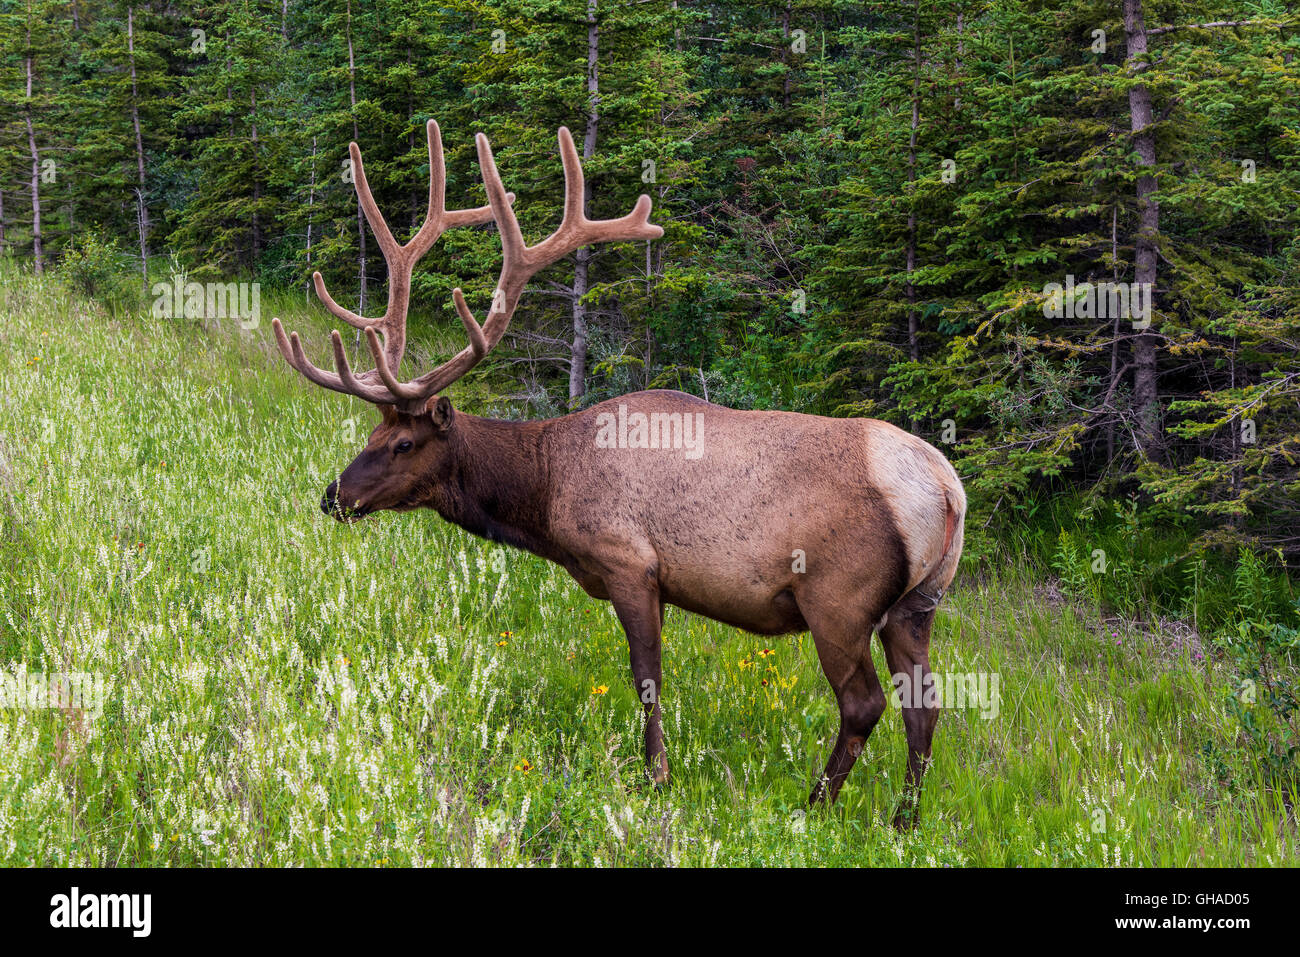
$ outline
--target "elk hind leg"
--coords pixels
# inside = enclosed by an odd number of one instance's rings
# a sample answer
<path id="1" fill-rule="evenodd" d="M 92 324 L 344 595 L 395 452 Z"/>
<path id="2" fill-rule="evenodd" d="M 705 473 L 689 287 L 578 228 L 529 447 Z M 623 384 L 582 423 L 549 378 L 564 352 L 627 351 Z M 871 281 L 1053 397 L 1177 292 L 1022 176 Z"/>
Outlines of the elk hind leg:
<path id="1" fill-rule="evenodd" d="M 938 597 L 914 588 L 891 609 L 880 635 L 894 683 L 902 693 L 902 713 L 908 748 L 908 760 L 903 799 L 893 821 L 895 828 L 909 829 L 919 822 L 919 803 L 922 781 L 931 758 L 932 739 L 939 713 L 939 703 L 933 693 L 927 693 L 932 684 L 929 656 L 930 638 Z"/>

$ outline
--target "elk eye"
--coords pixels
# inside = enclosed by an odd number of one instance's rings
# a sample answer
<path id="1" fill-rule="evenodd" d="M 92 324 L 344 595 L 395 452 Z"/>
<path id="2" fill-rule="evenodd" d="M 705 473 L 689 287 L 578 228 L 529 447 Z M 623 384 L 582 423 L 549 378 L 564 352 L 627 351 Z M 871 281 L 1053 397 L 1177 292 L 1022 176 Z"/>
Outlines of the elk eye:
<path id="1" fill-rule="evenodd" d="M 394 451 L 399 454 L 411 451 L 413 447 L 413 442 L 409 440 L 403 440 L 397 444 Z"/>

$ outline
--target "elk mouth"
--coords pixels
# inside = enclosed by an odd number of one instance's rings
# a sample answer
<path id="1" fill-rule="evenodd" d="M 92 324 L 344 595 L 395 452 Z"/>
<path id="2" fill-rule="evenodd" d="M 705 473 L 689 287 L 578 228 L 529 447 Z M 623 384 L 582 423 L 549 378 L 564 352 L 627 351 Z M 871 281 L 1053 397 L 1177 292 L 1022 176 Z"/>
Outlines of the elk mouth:
<path id="1" fill-rule="evenodd" d="M 342 505 L 338 498 L 337 489 L 337 483 L 332 483 L 327 489 L 319 504 L 323 512 L 341 522 L 350 523 L 358 520 L 369 514 L 374 509 L 358 504 L 351 507 Z"/>
<path id="2" fill-rule="evenodd" d="M 343 523 L 349 523 L 357 521 L 368 515 L 373 510 L 363 507 L 354 507 L 350 508 L 343 506 L 335 500 L 323 498 L 321 502 L 321 510 L 326 514 Z"/>
<path id="3" fill-rule="evenodd" d="M 342 506 L 337 502 L 329 502 L 321 501 L 321 511 L 333 519 L 348 525 L 365 518 L 374 508 L 349 508 Z"/>

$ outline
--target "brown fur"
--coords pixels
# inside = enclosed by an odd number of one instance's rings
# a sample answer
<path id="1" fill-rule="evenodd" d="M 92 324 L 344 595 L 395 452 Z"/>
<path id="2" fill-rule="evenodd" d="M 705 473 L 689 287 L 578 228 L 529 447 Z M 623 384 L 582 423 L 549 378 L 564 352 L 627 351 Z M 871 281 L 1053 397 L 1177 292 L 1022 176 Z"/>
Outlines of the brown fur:
<path id="1" fill-rule="evenodd" d="M 667 766 L 660 720 L 662 615 L 667 603 L 758 634 L 773 635 L 811 630 L 823 669 L 836 695 L 841 719 L 839 738 L 810 800 L 833 800 L 885 706 L 885 694 L 870 657 L 870 636 L 877 627 L 892 672 L 929 671 L 928 646 L 935 607 L 956 572 L 965 507 L 962 485 L 944 457 L 930 445 L 884 422 L 726 409 L 679 392 L 649 391 L 614 399 L 558 419 L 540 422 L 502 422 L 454 412 L 446 398 L 430 400 L 424 412 L 410 415 L 387 406 L 364 451 L 328 489 L 322 508 L 343 519 L 379 510 L 429 507 L 472 533 L 530 551 L 563 566 L 592 597 L 611 600 L 628 636 L 635 687 L 647 702 L 646 758 L 655 781 L 667 780 Z M 621 402 L 628 413 L 700 415 L 702 444 L 695 458 L 686 449 L 598 448 L 602 416 L 616 415 Z M 908 747 L 907 802 L 895 823 L 914 823 L 916 798 L 928 758 L 937 710 L 904 707 Z"/>

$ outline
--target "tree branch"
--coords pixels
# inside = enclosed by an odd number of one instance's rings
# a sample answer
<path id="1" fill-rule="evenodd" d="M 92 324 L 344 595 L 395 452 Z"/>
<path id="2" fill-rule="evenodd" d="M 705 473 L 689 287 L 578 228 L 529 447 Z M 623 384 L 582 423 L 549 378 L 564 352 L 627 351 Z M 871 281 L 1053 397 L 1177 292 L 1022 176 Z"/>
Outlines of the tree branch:
<path id="1" fill-rule="evenodd" d="M 1268 23 L 1271 21 L 1249 20 L 1240 21 L 1219 21 L 1196 24 L 1172 25 L 1149 29 L 1148 36 L 1158 35 L 1184 29 L 1208 29 L 1234 27 Z"/>

